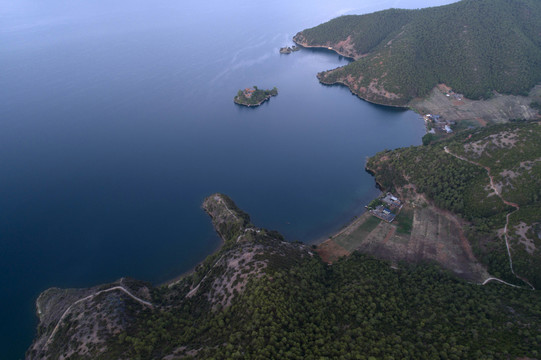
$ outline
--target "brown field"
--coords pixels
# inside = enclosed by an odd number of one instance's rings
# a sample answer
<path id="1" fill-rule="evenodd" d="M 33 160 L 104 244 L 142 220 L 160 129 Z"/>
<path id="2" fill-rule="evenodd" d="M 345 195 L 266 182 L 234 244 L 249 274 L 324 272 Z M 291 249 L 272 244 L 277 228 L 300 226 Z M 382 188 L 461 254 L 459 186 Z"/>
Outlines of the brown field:
<path id="1" fill-rule="evenodd" d="M 405 213 L 413 214 L 411 233 L 401 233 L 397 231 L 398 220 L 390 224 L 375 218 L 368 213 L 364 214 L 343 230 L 318 247 L 318 251 L 324 260 L 334 261 L 338 258 L 357 250 L 388 260 L 395 264 L 402 260 L 415 263 L 429 261 L 434 261 L 463 278 L 472 281 L 480 282 L 488 277 L 488 273 L 478 262 L 473 255 L 469 244 L 462 231 L 460 220 L 450 213 L 431 206 L 426 207 L 404 208 Z"/>
<path id="2" fill-rule="evenodd" d="M 444 120 L 451 121 L 461 121 L 466 120 L 475 121 L 481 124 L 480 118 L 483 122 L 492 123 L 501 123 L 506 122 L 510 119 L 525 119 L 529 120 L 539 118 L 538 111 L 530 107 L 531 101 L 538 100 L 541 93 L 541 86 L 539 85 L 533 88 L 528 96 L 519 96 L 495 94 L 491 99 L 476 101 L 464 98 L 460 101 L 456 101 L 453 97 L 448 97 L 444 95 L 450 88 L 442 84 L 431 91 L 428 97 L 421 99 L 415 99 L 410 102 L 409 106 L 419 113 L 424 114 L 428 113 L 441 115 Z"/>
<path id="3" fill-rule="evenodd" d="M 351 253 L 345 249 L 341 246 L 336 243 L 331 239 L 329 239 L 318 245 L 316 251 L 320 256 L 324 262 L 331 264 L 343 256 L 347 256 Z"/>

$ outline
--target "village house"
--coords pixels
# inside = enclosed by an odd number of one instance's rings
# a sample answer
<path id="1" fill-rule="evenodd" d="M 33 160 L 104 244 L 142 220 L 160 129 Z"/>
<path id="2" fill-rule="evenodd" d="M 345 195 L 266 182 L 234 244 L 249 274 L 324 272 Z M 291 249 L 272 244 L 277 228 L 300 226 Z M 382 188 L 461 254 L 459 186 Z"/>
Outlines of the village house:
<path id="1" fill-rule="evenodd" d="M 252 94 L 256 91 L 254 90 L 256 89 L 246 88 L 243 93 L 246 98 L 251 98 Z"/>

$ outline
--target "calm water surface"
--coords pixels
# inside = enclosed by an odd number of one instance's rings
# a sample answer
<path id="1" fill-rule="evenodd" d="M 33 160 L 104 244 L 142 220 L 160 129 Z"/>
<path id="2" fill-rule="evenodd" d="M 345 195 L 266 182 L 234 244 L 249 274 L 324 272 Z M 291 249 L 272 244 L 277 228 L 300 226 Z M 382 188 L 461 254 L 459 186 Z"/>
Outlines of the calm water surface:
<path id="1" fill-rule="evenodd" d="M 368 1 L 233 1 L 225 2 L 145 1 L 22 1 L 3 4 L 0 14 L 0 278 L 0 346 L 3 359 L 21 359 L 35 332 L 34 300 L 47 287 L 85 287 L 127 276 L 159 283 L 193 267 L 220 244 L 200 204 L 206 195 L 224 191 L 251 215 L 255 224 L 282 232 L 288 239 L 312 242 L 332 233 L 354 217 L 377 192 L 373 179 L 363 169 L 366 157 L 384 149 L 419 144 L 424 130 L 422 121 L 413 112 L 392 110 L 368 104 L 351 95 L 346 88 L 320 86 L 315 73 L 346 64 L 346 60 L 330 52 L 303 50 L 290 55 L 278 55 L 279 46 L 290 45 L 294 33 L 345 13 L 364 13 L 390 7 L 418 8 L 452 1 L 382 1 L 375 5 Z M 278 87 L 280 95 L 256 109 L 240 108 L 231 101 L 238 89 L 254 85 L 264 88 Z"/>

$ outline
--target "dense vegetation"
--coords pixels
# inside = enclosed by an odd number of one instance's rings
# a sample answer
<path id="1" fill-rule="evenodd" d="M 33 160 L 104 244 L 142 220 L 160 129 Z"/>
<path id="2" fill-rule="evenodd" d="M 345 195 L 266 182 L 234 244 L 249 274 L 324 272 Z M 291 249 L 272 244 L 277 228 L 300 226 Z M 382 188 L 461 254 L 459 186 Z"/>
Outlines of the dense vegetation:
<path id="1" fill-rule="evenodd" d="M 241 105 L 250 106 L 256 106 L 267 100 L 273 96 L 277 96 L 278 92 L 277 88 L 275 87 L 269 90 L 262 90 L 257 88 L 259 87 L 254 86 L 250 93 L 245 90 L 238 90 L 238 92 L 234 99 L 234 102 Z"/>
<path id="2" fill-rule="evenodd" d="M 376 172 L 376 179 L 381 186 L 394 191 L 403 187 L 407 184 L 413 184 L 417 192 L 424 194 L 437 206 L 457 213 L 472 224 L 467 233 L 477 258 L 487 266 L 490 273 L 511 282 L 517 281 L 510 270 L 506 247 L 502 238 L 497 236 L 497 231 L 504 228 L 507 214 L 516 208 L 507 205 L 490 189 L 487 171 L 482 167 L 457 158 L 445 152 L 443 147 L 447 147 L 454 153 L 488 167 L 504 198 L 521 206 L 521 210 L 512 214 L 509 230 L 516 272 L 530 280 L 537 288 L 541 287 L 541 232 L 535 232 L 536 227 L 541 224 L 541 126 L 536 122 L 518 122 L 510 124 L 500 125 L 459 134 L 451 139 L 425 146 L 405 148 L 379 153 L 368 162 L 367 166 Z M 516 227 L 522 222 L 530 228 L 530 233 L 525 235 L 526 240 L 518 237 Z M 534 241 L 534 251 L 526 252 L 524 241 Z"/>
<path id="3" fill-rule="evenodd" d="M 482 286 L 464 283 L 430 265 L 410 266 L 403 264 L 399 270 L 392 270 L 387 263 L 356 253 L 330 267 L 315 258 L 307 258 L 299 264 L 269 270 L 264 277 L 252 281 L 248 289 L 238 297 L 230 308 L 215 312 L 207 311 L 204 298 L 185 304 L 182 308 L 159 312 L 148 312 L 140 318 L 138 330 L 118 336 L 116 348 L 127 349 L 133 359 L 159 358 L 178 347 L 198 358 L 213 359 L 305 359 L 323 358 L 346 359 L 506 359 L 521 356 L 538 357 L 541 346 L 541 293 L 515 289 L 495 284 Z M 161 294 L 158 290 L 154 298 L 159 301 Z"/>
<path id="4" fill-rule="evenodd" d="M 454 4 L 412 11 L 394 9 L 362 16 L 343 16 L 311 29 L 307 29 L 296 35 L 296 40 L 310 46 L 332 46 L 341 51 L 339 44 L 351 36 L 357 60 L 344 67 L 320 74 L 320 80 L 325 83 L 343 82 L 361 97 L 388 104 L 404 105 L 414 97 L 426 95 L 437 83 L 445 83 L 456 91 L 474 99 L 490 97 L 493 91 L 510 94 L 525 94 L 541 80 L 541 2 L 534 0 L 464 0 Z M 382 88 L 398 97 L 385 97 L 373 88 Z"/>

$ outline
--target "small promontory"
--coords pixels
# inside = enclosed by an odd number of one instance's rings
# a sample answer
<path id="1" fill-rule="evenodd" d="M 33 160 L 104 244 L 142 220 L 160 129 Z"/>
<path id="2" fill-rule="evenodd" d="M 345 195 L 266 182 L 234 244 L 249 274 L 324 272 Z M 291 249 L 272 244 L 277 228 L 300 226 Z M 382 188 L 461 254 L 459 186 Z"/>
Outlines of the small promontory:
<path id="1" fill-rule="evenodd" d="M 237 104 L 249 107 L 253 107 L 258 106 L 268 100 L 273 96 L 278 96 L 278 91 L 276 87 L 272 89 L 268 90 L 262 90 L 255 86 L 252 88 L 247 88 L 243 90 L 239 90 L 237 94 L 234 98 L 234 102 Z"/>

